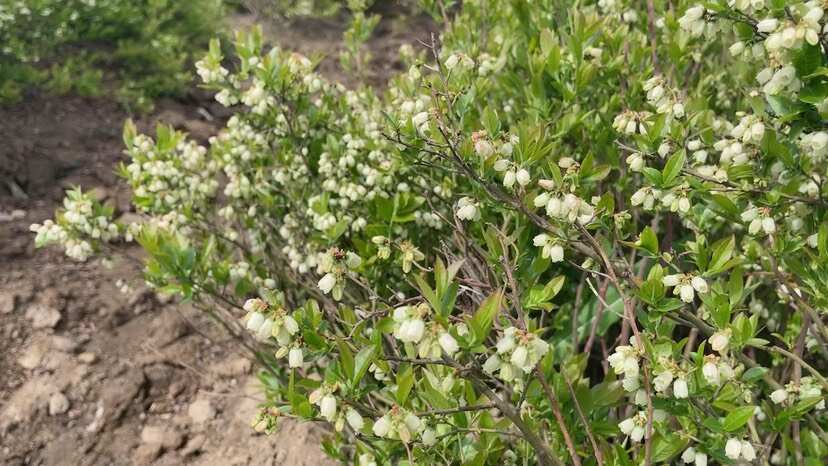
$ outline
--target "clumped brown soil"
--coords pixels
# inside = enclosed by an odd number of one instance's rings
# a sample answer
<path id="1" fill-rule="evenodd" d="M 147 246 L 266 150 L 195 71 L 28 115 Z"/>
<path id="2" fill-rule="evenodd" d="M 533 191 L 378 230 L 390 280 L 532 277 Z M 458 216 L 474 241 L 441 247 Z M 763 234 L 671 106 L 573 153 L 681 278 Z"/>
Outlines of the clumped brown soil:
<path id="1" fill-rule="evenodd" d="M 34 94 L 18 105 L 0 109 L 0 340 L 0 465 L 81 465 L 329 465 L 318 444 L 327 431 L 322 425 L 284 423 L 274 436 L 257 435 L 248 427 L 260 401 L 255 364 L 233 339 L 196 310 L 154 293 L 142 283 L 139 266 L 127 260 L 116 261 L 110 270 L 96 260 L 74 263 L 56 250 L 35 250 L 29 225 L 51 217 L 66 189 L 79 184 L 116 208 L 118 214 L 130 214 L 129 193 L 113 173 L 118 162 L 124 160 L 120 129 L 128 115 L 111 99 Z M 154 114 L 137 118 L 138 127 L 149 132 L 158 121 L 169 123 L 203 142 L 220 129 L 229 113 L 196 89 L 183 100 L 158 102 Z M 341 48 L 341 24 L 300 19 L 288 25 L 266 27 L 270 39 L 286 48 L 327 54 L 321 70 L 332 79 L 344 78 L 336 63 L 336 51 Z M 427 39 L 433 26 L 422 18 L 403 20 L 395 16 L 382 22 L 370 46 L 375 59 L 366 82 L 380 86 L 401 67 L 394 59 L 399 45 Z M 256 19 L 243 15 L 230 21 L 236 27 L 253 24 Z M 123 253 L 140 254 L 135 248 L 122 244 Z M 116 284 L 119 279 L 130 285 L 124 293 Z"/>
<path id="2" fill-rule="evenodd" d="M 18 161 L 15 182 L 20 191 L 0 198 L 0 337 L 4 342 L 0 360 L 0 464 L 86 465 L 179 464 L 221 465 L 244 464 L 326 464 L 318 445 L 322 427 L 287 423 L 272 437 L 257 435 L 248 427 L 260 401 L 253 364 L 235 341 L 193 309 L 155 295 L 141 283 L 139 267 L 127 260 L 117 261 L 111 270 L 96 261 L 73 263 L 56 250 L 34 250 L 28 224 L 50 218 L 66 187 L 82 185 L 123 213 L 129 213 L 128 193 L 113 174 L 115 165 L 123 158 L 120 128 L 126 116 L 118 106 L 104 99 L 34 96 L 21 105 L 0 111 L 3 140 L 9 141 L 1 153 Z M 218 129 L 220 117 L 207 122 L 197 105 L 162 101 L 156 114 L 138 121 L 146 131 L 158 120 L 169 122 L 203 140 Z M 123 293 L 116 285 L 117 280 L 123 280 L 132 288 Z M 124 252 L 138 254 L 124 245 Z"/>

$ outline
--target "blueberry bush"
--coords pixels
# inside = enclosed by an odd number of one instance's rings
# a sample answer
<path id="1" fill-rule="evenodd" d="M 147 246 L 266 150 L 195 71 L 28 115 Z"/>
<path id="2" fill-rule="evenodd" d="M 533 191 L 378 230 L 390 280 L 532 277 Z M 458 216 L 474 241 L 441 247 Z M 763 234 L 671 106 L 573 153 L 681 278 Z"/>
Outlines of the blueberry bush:
<path id="1" fill-rule="evenodd" d="M 196 68 L 219 102 L 236 110 L 224 129 L 204 147 L 163 126 L 151 137 L 126 124 L 125 139 L 130 161 L 120 169 L 142 221 L 123 226 L 83 191 L 72 191 L 53 222 L 33 226 L 39 245 L 59 244 L 75 259 L 109 254 L 115 241 L 136 240 L 146 252 L 146 280 L 160 291 L 178 294 L 216 316 L 260 354 L 266 402 L 252 427 L 271 432 L 284 417 L 331 423 L 331 435 L 322 446 L 333 457 L 348 464 L 540 464 L 565 465 L 738 464 L 823 465 L 828 457 L 828 417 L 825 412 L 828 287 L 828 199 L 822 193 L 828 170 L 828 43 L 824 2 L 767 0 L 662 1 L 468 0 L 447 10 L 442 2 L 426 2 L 447 19 L 440 34 L 401 55 L 409 70 L 394 78 L 386 90 L 348 89 L 317 74 L 315 60 L 264 44 L 257 30 L 237 35 L 233 54 L 223 54 L 217 41 Z"/>

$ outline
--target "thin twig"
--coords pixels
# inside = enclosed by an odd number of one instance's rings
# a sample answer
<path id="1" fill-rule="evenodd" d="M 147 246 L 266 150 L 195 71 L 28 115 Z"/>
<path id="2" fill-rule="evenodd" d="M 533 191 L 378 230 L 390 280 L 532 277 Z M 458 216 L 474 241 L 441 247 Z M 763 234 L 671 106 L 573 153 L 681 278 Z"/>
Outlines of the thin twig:
<path id="1" fill-rule="evenodd" d="M 570 434 L 567 428 L 562 415 L 560 405 L 556 396 L 546 380 L 546 379 L 538 364 L 535 368 L 535 373 L 543 388 L 549 401 L 551 409 L 562 434 L 570 456 L 575 466 L 580 466 L 581 464 L 580 458 L 576 451 Z"/>
<path id="2" fill-rule="evenodd" d="M 597 462 L 599 466 L 603 466 L 603 453 L 599 447 L 590 427 L 590 424 L 584 413 L 579 401 L 578 401 L 575 390 L 563 371 L 560 372 L 568 388 L 577 412 L 586 432 L 586 433 L 595 453 Z"/>

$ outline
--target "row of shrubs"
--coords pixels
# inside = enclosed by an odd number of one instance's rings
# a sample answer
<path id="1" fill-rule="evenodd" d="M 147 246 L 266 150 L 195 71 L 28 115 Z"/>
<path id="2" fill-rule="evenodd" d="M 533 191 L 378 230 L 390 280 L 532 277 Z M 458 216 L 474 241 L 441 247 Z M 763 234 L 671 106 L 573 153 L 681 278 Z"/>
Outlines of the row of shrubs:
<path id="1" fill-rule="evenodd" d="M 1 0 L 0 5 L 0 104 L 19 101 L 28 89 L 41 88 L 61 94 L 70 92 L 85 95 L 97 95 L 109 92 L 113 82 L 119 101 L 137 110 L 147 109 L 158 97 L 180 95 L 192 85 L 193 74 L 189 71 L 194 60 L 194 54 L 203 54 L 210 39 L 222 29 L 225 7 L 223 0 Z"/>

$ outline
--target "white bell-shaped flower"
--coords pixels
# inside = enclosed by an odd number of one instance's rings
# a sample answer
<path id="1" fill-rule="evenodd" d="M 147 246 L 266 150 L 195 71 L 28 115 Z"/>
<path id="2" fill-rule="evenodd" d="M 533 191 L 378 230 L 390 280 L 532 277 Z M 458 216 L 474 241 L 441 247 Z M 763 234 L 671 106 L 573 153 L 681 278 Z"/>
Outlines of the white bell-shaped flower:
<path id="1" fill-rule="evenodd" d="M 447 332 L 442 332 L 438 339 L 439 343 L 444 352 L 445 352 L 449 355 L 453 355 L 459 350 L 459 346 L 455 338 L 451 334 Z"/>
<path id="2" fill-rule="evenodd" d="M 375 435 L 379 437 L 386 437 L 389 433 L 391 429 L 391 423 L 387 415 L 378 419 L 374 424 L 372 430 Z"/>
<path id="3" fill-rule="evenodd" d="M 304 360 L 303 352 L 301 348 L 295 347 L 290 350 L 288 355 L 289 367 L 294 368 L 298 368 L 303 366 Z"/>
<path id="4" fill-rule="evenodd" d="M 788 397 L 788 393 L 786 389 L 780 388 L 771 393 L 770 397 L 772 401 L 776 404 L 780 404 L 786 401 Z"/>
<path id="5" fill-rule="evenodd" d="M 330 394 L 323 397 L 320 402 L 320 415 L 324 418 L 330 422 L 332 422 L 336 414 L 337 409 L 337 405 L 336 398 Z"/>
<path id="6" fill-rule="evenodd" d="M 733 438 L 729 438 L 726 443 L 725 448 L 725 455 L 729 458 L 733 460 L 737 460 L 741 456 L 742 448 L 742 443 L 739 439 Z"/>
<path id="7" fill-rule="evenodd" d="M 687 381 L 683 378 L 677 378 L 673 384 L 673 394 L 675 398 L 680 399 L 688 398 L 689 394 L 688 386 Z"/>
<path id="8" fill-rule="evenodd" d="M 318 287 L 324 294 L 328 294 L 335 287 L 337 282 L 336 277 L 333 273 L 327 273 L 318 281 Z"/>
<path id="9" fill-rule="evenodd" d="M 346 420 L 353 430 L 357 431 L 361 431 L 364 425 L 363 419 L 359 412 L 352 408 L 349 408 L 346 413 Z"/>

